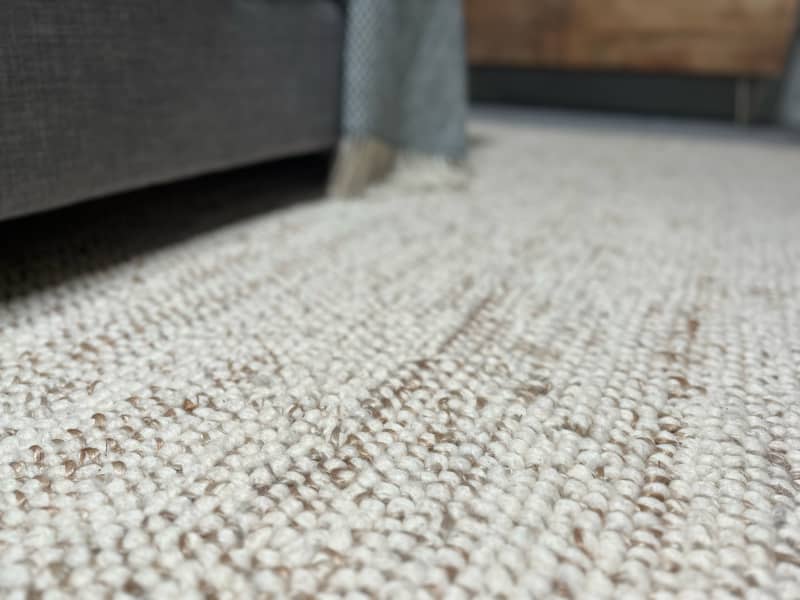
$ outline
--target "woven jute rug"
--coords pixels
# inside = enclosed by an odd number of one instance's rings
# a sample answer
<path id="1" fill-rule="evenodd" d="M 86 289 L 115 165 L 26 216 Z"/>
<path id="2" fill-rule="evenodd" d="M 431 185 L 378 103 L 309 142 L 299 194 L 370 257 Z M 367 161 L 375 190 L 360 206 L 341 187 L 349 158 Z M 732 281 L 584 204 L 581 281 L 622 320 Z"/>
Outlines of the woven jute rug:
<path id="1" fill-rule="evenodd" d="M 67 229 L 57 224 L 18 236 L 0 279 L 0 597 L 241 598 L 253 597 L 514 598 L 799 598 L 800 585 L 800 153 L 795 145 L 720 129 L 658 126 L 500 116 L 474 122 L 469 175 L 459 184 L 402 173 L 360 201 L 326 200 L 244 215 L 173 238 L 175 202 L 143 204 L 122 218 L 102 202 Z M 232 192 L 217 200 L 214 211 L 238 203 Z"/>

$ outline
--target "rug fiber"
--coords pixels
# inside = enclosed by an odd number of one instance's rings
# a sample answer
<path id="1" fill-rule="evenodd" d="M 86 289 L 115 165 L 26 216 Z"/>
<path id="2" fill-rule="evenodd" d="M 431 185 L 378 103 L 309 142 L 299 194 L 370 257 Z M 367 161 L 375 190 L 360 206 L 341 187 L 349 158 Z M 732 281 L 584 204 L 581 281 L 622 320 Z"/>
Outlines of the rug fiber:
<path id="1" fill-rule="evenodd" d="M 413 173 L 401 174 L 360 201 L 321 201 L 259 213 L 170 239 L 170 205 L 141 206 L 122 220 L 111 208 L 95 210 L 71 231 L 52 231 L 0 271 L 0 581 L 1 597 L 162 598 L 330 597 L 441 598 L 799 598 L 800 592 L 800 156 L 796 146 L 715 128 L 705 131 L 588 119 L 573 124 L 507 114 L 473 122 L 470 174 L 464 186 L 422 185 Z M 132 251 L 131 240 L 161 240 Z M 231 193 L 216 208 L 238 202 Z"/>

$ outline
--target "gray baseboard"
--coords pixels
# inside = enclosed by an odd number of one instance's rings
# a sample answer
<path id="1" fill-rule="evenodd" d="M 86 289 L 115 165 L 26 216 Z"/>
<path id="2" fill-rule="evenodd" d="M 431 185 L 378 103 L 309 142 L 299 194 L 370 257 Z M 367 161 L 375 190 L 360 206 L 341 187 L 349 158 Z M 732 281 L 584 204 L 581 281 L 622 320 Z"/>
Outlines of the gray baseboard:
<path id="1" fill-rule="evenodd" d="M 770 123 L 776 121 L 780 83 L 778 79 L 739 79 L 731 77 L 707 77 L 672 75 L 657 75 L 615 72 L 547 70 L 505 67 L 471 67 L 470 72 L 470 94 L 474 102 L 511 103 L 551 107 L 593 109 L 679 116 L 703 117 L 759 123 Z"/>

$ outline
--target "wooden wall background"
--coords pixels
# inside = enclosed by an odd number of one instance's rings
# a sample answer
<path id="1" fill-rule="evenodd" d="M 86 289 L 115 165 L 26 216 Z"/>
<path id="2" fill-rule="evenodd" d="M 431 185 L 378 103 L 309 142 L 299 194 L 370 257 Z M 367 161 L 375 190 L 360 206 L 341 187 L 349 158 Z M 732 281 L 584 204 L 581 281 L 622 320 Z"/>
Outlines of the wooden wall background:
<path id="1" fill-rule="evenodd" d="M 798 0 L 465 0 L 470 63 L 474 65 L 499 65 L 575 69 L 631 70 L 644 72 L 769 77 L 780 75 L 797 22 Z"/>

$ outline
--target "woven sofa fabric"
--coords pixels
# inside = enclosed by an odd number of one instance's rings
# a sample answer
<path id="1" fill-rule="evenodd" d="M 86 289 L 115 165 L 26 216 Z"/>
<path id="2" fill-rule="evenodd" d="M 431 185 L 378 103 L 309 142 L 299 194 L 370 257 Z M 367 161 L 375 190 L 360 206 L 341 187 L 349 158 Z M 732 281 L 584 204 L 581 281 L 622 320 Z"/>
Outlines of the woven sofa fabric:
<path id="1" fill-rule="evenodd" d="M 0 217 L 20 215 L 111 192 L 261 160 L 330 147 L 338 135 L 342 47 L 345 25 L 341 6 L 332 0 L 278 1 L 157 0 L 153 1 L 107 0 L 10 0 L 0 3 Z"/>

